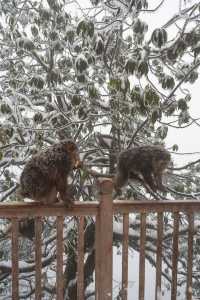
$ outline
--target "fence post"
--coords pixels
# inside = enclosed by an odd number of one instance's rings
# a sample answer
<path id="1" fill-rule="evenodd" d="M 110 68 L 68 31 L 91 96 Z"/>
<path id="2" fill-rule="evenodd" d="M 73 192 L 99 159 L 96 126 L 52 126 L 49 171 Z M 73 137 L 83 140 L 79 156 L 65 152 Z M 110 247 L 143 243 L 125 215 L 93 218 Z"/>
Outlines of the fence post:
<path id="1" fill-rule="evenodd" d="M 98 256 L 98 260 L 99 264 L 98 269 L 99 274 L 98 275 L 98 281 L 97 300 L 112 300 L 112 280 L 113 258 L 113 253 L 112 249 L 113 239 L 113 201 L 112 199 L 113 183 L 111 179 L 99 179 L 97 184 L 99 192 L 99 199 L 100 205 L 98 217 L 99 222 L 97 236 L 97 241 L 96 246 L 100 248 L 96 252 Z"/>

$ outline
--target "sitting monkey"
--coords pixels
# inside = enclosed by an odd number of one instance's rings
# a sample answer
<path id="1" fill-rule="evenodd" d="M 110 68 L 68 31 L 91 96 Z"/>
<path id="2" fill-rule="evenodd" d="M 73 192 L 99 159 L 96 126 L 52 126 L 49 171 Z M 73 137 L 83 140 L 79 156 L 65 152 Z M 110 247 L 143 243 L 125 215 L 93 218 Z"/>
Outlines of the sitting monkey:
<path id="1" fill-rule="evenodd" d="M 140 146 L 133 148 L 127 149 L 120 153 L 118 160 L 117 167 L 117 173 L 114 180 L 115 188 L 118 191 L 121 187 L 127 183 L 128 179 L 136 179 L 142 182 L 147 183 L 150 188 L 154 191 L 159 190 L 166 190 L 162 183 L 162 178 L 163 172 L 169 164 L 170 160 L 170 153 L 166 150 L 160 146 Z"/>
<path id="2" fill-rule="evenodd" d="M 81 167 L 81 164 L 77 145 L 73 141 L 65 140 L 67 141 L 62 141 L 33 156 L 26 164 L 20 178 L 20 192 L 21 196 L 26 197 L 44 203 L 52 203 L 57 201 L 57 193 L 59 193 L 59 196 L 62 201 L 66 202 L 67 205 L 70 205 L 72 201 L 69 195 L 67 180 L 67 178 L 72 169 Z"/>

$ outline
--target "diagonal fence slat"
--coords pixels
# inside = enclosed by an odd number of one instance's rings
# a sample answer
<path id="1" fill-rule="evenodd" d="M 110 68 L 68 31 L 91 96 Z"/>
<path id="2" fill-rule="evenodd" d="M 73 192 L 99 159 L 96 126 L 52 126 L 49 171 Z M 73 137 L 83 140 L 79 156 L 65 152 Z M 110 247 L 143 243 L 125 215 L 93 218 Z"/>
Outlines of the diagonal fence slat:
<path id="1" fill-rule="evenodd" d="M 63 241 L 63 226 L 64 218 L 59 216 L 56 220 L 57 230 L 56 252 L 57 267 L 56 270 L 56 287 L 57 299 L 59 300 L 63 300 L 64 294 L 63 267 L 63 246 L 64 248 Z"/>
<path id="2" fill-rule="evenodd" d="M 19 223 L 18 219 L 17 218 L 13 218 L 12 221 L 12 228 L 11 226 L 12 233 L 11 235 L 12 239 L 11 244 L 12 242 L 12 300 L 18 300 L 19 298 L 19 264 L 18 266 L 19 261 L 19 257 L 18 246 L 19 246 L 18 241 Z"/>
<path id="3" fill-rule="evenodd" d="M 139 268 L 139 298 L 140 300 L 144 300 L 145 290 L 145 252 L 146 234 L 146 213 L 141 213 L 140 224 L 140 249 Z"/>
<path id="4" fill-rule="evenodd" d="M 155 300 L 156 300 L 160 299 L 161 291 L 161 284 L 162 266 L 162 247 L 163 229 L 163 213 L 158 213 L 157 216 L 157 245 L 156 262 L 156 283 L 155 296 Z"/>
<path id="5" fill-rule="evenodd" d="M 82 215 L 78 220 L 78 240 L 77 259 L 77 299 L 80 300 L 84 300 L 84 218 Z"/>
<path id="6" fill-rule="evenodd" d="M 188 250 L 187 267 L 187 289 L 186 293 L 187 297 L 187 300 L 192 300 L 192 275 L 193 257 L 193 244 L 194 226 L 194 217 L 193 213 L 189 213 L 188 216 Z"/>
<path id="7" fill-rule="evenodd" d="M 173 231 L 173 236 L 172 257 L 172 279 L 171 296 L 171 300 L 176 300 L 177 294 L 177 279 L 178 263 L 178 259 L 179 251 L 178 247 L 179 231 L 179 214 L 180 213 L 176 212 L 172 215 L 174 216 Z"/>
<path id="8" fill-rule="evenodd" d="M 123 232 L 122 251 L 122 300 L 127 300 L 128 281 L 128 246 L 129 224 L 129 214 L 124 214 L 123 217 Z"/>
<path id="9" fill-rule="evenodd" d="M 42 238 L 42 222 L 41 217 L 36 217 L 35 222 L 35 298 L 36 300 L 40 300 L 42 297 Z"/>

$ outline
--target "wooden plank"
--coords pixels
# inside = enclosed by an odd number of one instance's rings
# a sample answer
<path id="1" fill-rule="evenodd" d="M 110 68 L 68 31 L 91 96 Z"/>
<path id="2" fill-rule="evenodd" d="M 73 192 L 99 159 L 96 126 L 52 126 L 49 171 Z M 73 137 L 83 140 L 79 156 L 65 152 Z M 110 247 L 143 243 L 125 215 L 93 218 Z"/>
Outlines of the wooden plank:
<path id="1" fill-rule="evenodd" d="M 63 222 L 64 220 L 62 216 L 61 217 L 57 217 L 57 239 L 56 252 L 57 250 L 56 256 L 57 260 L 56 279 L 57 300 L 63 300 L 64 298 L 64 287 L 63 268 L 63 253 L 64 249 L 63 240 Z"/>
<path id="2" fill-rule="evenodd" d="M 99 296 L 98 300 L 112 300 L 112 282 L 113 260 L 113 253 L 112 249 L 113 239 L 113 202 L 112 197 L 113 185 L 113 181 L 108 179 L 98 180 L 99 193 L 100 207 L 99 213 L 100 221 L 100 240 L 99 238 L 100 246 L 99 254 L 100 256 L 100 262 L 101 266 L 100 269 Z"/>
<path id="3" fill-rule="evenodd" d="M 37 217 L 35 220 L 35 298 L 36 300 L 40 300 L 42 296 L 42 242 L 41 238 L 42 230 L 42 221 L 40 217 Z"/>
<path id="4" fill-rule="evenodd" d="M 70 208 L 66 207 L 66 205 L 62 203 L 49 204 L 47 205 L 34 202 L 26 203 L 1 204 L 0 205 L 0 217 L 4 217 L 9 218 L 16 217 L 16 214 L 19 218 L 26 217 L 38 217 L 47 216 L 45 217 L 54 216 L 83 216 L 96 215 L 98 211 L 99 203 L 97 202 L 93 202 L 90 201 L 86 202 L 74 202 L 73 206 Z"/>
<path id="5" fill-rule="evenodd" d="M 18 261 L 19 263 L 18 244 L 18 239 L 19 223 L 17 218 L 13 218 L 12 221 L 12 232 L 11 237 L 12 237 L 11 241 L 12 245 L 12 300 L 18 300 L 19 298 L 19 268 Z"/>
<path id="6" fill-rule="evenodd" d="M 123 217 L 123 232 L 122 251 L 122 300 L 127 300 L 128 292 L 128 248 L 129 240 L 128 242 L 129 234 L 129 214 L 124 214 Z"/>
<path id="7" fill-rule="evenodd" d="M 192 300 L 192 275 L 193 257 L 193 244 L 194 226 L 194 217 L 193 213 L 189 213 L 188 216 L 188 251 L 187 268 L 187 293 L 186 291 L 187 296 L 187 300 Z"/>
<path id="8" fill-rule="evenodd" d="M 99 203 L 90 201 L 86 202 L 78 202 L 78 201 L 74 203 L 72 208 L 68 208 L 62 203 L 57 203 L 49 205 L 40 204 L 35 202 L 28 203 L 16 202 L 9 203 L 5 204 L 0 203 L 0 217 L 10 218 L 18 216 L 20 218 L 24 217 L 49 216 L 81 216 L 97 215 L 99 207 Z M 200 200 L 183 200 L 172 201 L 168 200 L 154 201 L 137 201 L 125 200 L 121 201 L 119 200 L 113 202 L 113 207 L 114 213 L 125 213 L 138 212 L 142 213 L 155 212 L 162 212 L 166 211 L 171 212 L 176 212 L 180 211 L 185 212 L 194 211 L 192 212 L 200 211 Z"/>
<path id="9" fill-rule="evenodd" d="M 174 213 L 174 221 L 173 232 L 173 236 L 172 257 L 172 279 L 171 296 L 171 300 L 176 300 L 177 294 L 177 280 L 178 262 L 178 257 L 179 253 L 178 248 L 179 227 L 179 213 Z"/>
<path id="10" fill-rule="evenodd" d="M 84 300 L 84 218 L 82 215 L 80 218 L 79 216 L 78 227 L 78 241 L 77 258 L 77 299 L 80 300 Z"/>
<path id="11" fill-rule="evenodd" d="M 141 214 L 140 233 L 140 249 L 139 268 L 139 298 L 140 300 L 144 300 L 145 290 L 145 252 L 146 234 L 146 214 L 144 213 Z"/>
<path id="12" fill-rule="evenodd" d="M 100 214 L 96 215 L 95 233 L 95 299 L 99 299 L 100 289 L 100 279 L 101 273 L 100 266 L 101 268 L 100 251 L 100 246 L 101 248 L 100 241 L 100 219 L 99 215 Z"/>
<path id="13" fill-rule="evenodd" d="M 120 213 L 125 213 L 138 212 L 142 213 L 157 212 L 177 212 L 181 211 L 183 212 L 194 211 L 200 211 L 200 201 L 198 200 L 181 200 L 173 201 L 169 200 L 151 201 L 145 200 L 141 201 L 121 200 L 115 200 L 113 204 L 114 208 L 114 212 L 115 214 Z"/>
<path id="14" fill-rule="evenodd" d="M 156 264 L 156 281 L 155 298 L 156 300 L 160 299 L 161 288 L 161 284 L 162 266 L 162 247 L 163 229 L 163 213 L 158 213 L 157 218 L 157 247 Z"/>

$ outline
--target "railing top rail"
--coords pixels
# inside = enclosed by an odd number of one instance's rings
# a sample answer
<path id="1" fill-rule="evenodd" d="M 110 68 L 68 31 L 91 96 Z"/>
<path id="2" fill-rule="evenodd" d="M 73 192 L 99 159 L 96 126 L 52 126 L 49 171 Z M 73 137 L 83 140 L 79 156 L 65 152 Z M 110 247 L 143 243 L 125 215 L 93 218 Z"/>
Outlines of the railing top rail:
<path id="1" fill-rule="evenodd" d="M 97 202 L 87 201 L 89 202 L 75 202 L 73 206 L 69 208 L 65 204 L 61 203 L 49 204 L 42 204 L 35 202 L 18 202 L 6 203 L 0 204 L 0 216 L 1 218 L 5 217 L 7 218 L 18 217 L 33 217 L 40 216 L 38 217 L 49 216 L 79 216 L 83 215 L 84 216 L 95 215 L 98 213 L 98 209 L 99 203 Z"/>
<path id="2" fill-rule="evenodd" d="M 71 208 L 67 208 L 65 204 L 59 203 L 48 205 L 41 204 L 36 202 L 31 202 L 27 203 L 23 202 L 1 203 L 0 206 L 0 217 L 5 217 L 9 218 L 14 217 L 19 217 L 52 216 L 78 216 L 83 215 L 85 216 L 98 214 L 99 202 L 95 201 L 90 201 L 86 202 L 75 202 Z M 147 212 L 145 213 L 154 212 L 193 212 L 200 211 L 200 200 L 175 200 L 177 201 L 170 200 L 151 201 L 143 200 L 145 201 L 123 200 L 114 200 L 113 203 L 113 213 L 118 213 Z"/>
<path id="3" fill-rule="evenodd" d="M 117 213 L 124 213 L 139 212 L 143 213 L 156 212 L 196 212 L 196 211 L 200 212 L 200 200 L 158 200 L 150 201 L 146 200 L 140 201 L 132 201 L 128 200 L 124 201 L 120 200 L 118 201 L 114 201 L 114 212 Z"/>

